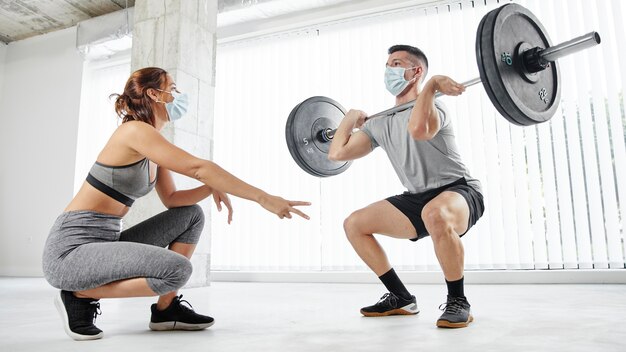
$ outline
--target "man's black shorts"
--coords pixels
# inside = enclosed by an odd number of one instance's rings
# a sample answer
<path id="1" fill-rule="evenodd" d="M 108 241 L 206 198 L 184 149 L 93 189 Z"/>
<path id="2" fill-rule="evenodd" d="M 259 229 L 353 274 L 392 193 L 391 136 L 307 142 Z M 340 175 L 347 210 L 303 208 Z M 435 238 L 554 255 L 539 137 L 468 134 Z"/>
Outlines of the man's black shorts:
<path id="1" fill-rule="evenodd" d="M 413 193 L 405 192 L 402 194 L 390 197 L 386 199 L 388 201 L 408 217 L 416 230 L 417 237 L 410 241 L 415 241 L 429 235 L 421 218 L 421 213 L 424 206 L 438 195 L 445 191 L 452 191 L 458 193 L 465 198 L 469 208 L 468 230 L 474 225 L 483 214 L 484 208 L 483 196 L 471 187 L 467 185 L 465 178 L 461 178 L 455 182 L 433 189 L 420 193 Z"/>

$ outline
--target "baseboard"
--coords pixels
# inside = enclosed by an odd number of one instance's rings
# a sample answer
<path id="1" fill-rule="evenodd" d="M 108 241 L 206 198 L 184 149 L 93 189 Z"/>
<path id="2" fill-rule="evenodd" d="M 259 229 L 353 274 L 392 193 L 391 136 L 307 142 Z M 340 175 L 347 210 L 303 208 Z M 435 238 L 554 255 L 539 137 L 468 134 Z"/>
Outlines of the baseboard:
<path id="1" fill-rule="evenodd" d="M 465 272 L 465 282 L 469 284 L 626 284 L 626 269 L 563 269 L 561 270 L 474 270 Z M 318 271 L 284 272 L 238 271 L 210 271 L 210 281 L 199 280 L 190 282 L 186 287 L 200 287 L 209 285 L 209 281 L 216 282 L 257 282 L 306 283 L 379 283 L 378 279 L 372 272 L 358 271 Z M 444 275 L 439 271 L 399 271 L 399 275 L 406 284 L 441 284 Z M 42 277 L 41 272 L 36 270 L 0 270 L 0 276 L 11 277 Z M 205 271 L 204 275 L 209 275 Z"/>
<path id="2" fill-rule="evenodd" d="M 469 284 L 626 284 L 626 269 L 595 269 L 591 270 L 578 269 L 574 270 L 499 270 L 465 271 L 465 282 Z M 271 282 L 294 283 L 379 283 L 377 277 L 371 272 L 358 271 L 354 272 L 339 271 L 335 272 L 321 271 L 291 272 L 218 271 L 211 271 L 212 282 Z M 439 271 L 429 271 L 421 272 L 401 271 L 397 273 L 406 284 L 440 284 L 443 280 L 443 274 Z"/>
<path id="3" fill-rule="evenodd" d="M 43 277 L 43 270 L 39 267 L 35 268 L 31 267 L 5 267 L 0 269 L 0 277 Z"/>

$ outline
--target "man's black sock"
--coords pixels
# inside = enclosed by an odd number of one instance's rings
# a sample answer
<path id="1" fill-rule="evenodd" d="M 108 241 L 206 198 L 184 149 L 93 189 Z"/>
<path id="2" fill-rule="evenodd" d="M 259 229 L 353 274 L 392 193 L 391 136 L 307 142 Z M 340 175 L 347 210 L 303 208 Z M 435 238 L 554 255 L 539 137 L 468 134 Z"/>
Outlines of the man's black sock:
<path id="1" fill-rule="evenodd" d="M 454 297 L 464 297 L 464 276 L 460 279 L 455 281 L 450 281 L 446 280 L 446 282 L 448 290 L 448 295 Z"/>
<path id="2" fill-rule="evenodd" d="M 389 271 L 379 277 L 379 278 L 388 290 L 392 293 L 405 299 L 410 299 L 411 295 L 395 272 L 395 271 L 392 267 Z"/>

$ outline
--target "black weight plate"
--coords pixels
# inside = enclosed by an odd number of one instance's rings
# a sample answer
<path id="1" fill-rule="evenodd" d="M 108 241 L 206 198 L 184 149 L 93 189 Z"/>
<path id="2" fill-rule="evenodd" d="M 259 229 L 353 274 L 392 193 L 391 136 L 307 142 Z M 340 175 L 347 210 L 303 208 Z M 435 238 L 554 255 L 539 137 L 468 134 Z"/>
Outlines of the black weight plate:
<path id="1" fill-rule="evenodd" d="M 497 87 L 493 87 L 493 82 L 490 83 L 487 72 L 493 71 L 494 61 L 492 58 L 494 49 L 492 44 L 494 19 L 503 7 L 501 7 L 491 11 L 483 17 L 477 31 L 476 42 L 476 54 L 479 71 L 483 85 L 487 94 L 497 111 L 510 122 L 516 125 L 523 126 L 528 124 L 520 122 L 513 116 L 509 115 L 508 111 L 503 106 L 499 97 L 503 93 L 496 94 Z M 524 122 L 528 119 L 522 119 Z"/>
<path id="2" fill-rule="evenodd" d="M 560 76 L 558 66 L 555 61 L 546 69 L 534 74 L 532 80 L 526 79 L 520 57 L 516 53 L 518 46 L 522 45 L 545 48 L 552 46 L 550 40 L 544 28 L 535 16 L 528 10 L 520 5 L 511 3 L 494 10 L 487 14 L 477 32 L 476 55 L 482 82 L 493 104 L 503 116 L 513 123 L 528 126 L 547 121 L 555 114 L 560 98 Z M 508 55 L 510 59 L 508 65 L 505 59 Z"/>
<path id="3" fill-rule="evenodd" d="M 286 122 L 285 135 L 288 148 L 293 158 L 302 169 L 313 176 L 324 177 L 336 175 L 344 171 L 350 166 L 351 162 L 336 162 L 328 159 L 328 148 L 331 143 L 318 140 L 317 135 L 323 129 L 335 129 L 345 115 L 346 111 L 340 104 L 332 99 L 321 96 L 316 96 L 307 99 L 295 107 L 291 112 Z"/>
<path id="4" fill-rule="evenodd" d="M 482 56 L 483 52 L 481 45 L 481 40 L 483 36 L 483 30 L 484 24 L 486 20 L 489 16 L 495 16 L 500 9 L 500 7 L 491 11 L 484 16 L 481 20 L 477 29 L 476 41 L 475 45 L 477 65 L 478 65 L 481 81 L 486 92 L 491 101 L 493 106 L 497 109 L 498 112 L 510 122 L 516 125 L 522 126 L 522 124 L 513 119 L 504 109 L 500 104 L 496 96 L 491 87 L 486 80 L 485 76 L 484 69 L 485 64 Z"/>

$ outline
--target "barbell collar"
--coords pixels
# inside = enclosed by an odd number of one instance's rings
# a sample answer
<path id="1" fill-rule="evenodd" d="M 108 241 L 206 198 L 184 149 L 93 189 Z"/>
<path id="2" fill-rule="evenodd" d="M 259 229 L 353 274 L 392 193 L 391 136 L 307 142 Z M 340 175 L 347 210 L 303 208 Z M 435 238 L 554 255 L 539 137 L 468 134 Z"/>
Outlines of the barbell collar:
<path id="1" fill-rule="evenodd" d="M 528 73 L 535 73 L 543 70 L 547 68 L 551 62 L 554 62 L 558 59 L 563 57 L 599 44 L 601 41 L 600 35 L 595 31 L 562 43 L 545 49 L 540 47 L 536 47 L 525 50 L 519 55 L 522 61 L 522 68 Z"/>
<path id="2" fill-rule="evenodd" d="M 545 70 L 549 66 L 550 62 L 542 58 L 540 54 L 543 49 L 544 48 L 536 47 L 524 50 L 524 46 L 520 46 L 518 51 L 522 52 L 518 55 L 521 60 L 522 64 L 520 68 L 525 78 L 529 78 L 529 82 L 535 82 L 531 79 L 530 78 L 534 76 L 527 74 L 533 74 Z M 527 46 L 527 43 L 521 43 Z"/>

